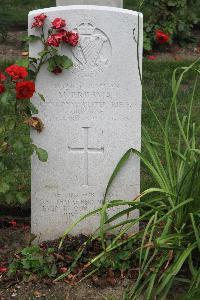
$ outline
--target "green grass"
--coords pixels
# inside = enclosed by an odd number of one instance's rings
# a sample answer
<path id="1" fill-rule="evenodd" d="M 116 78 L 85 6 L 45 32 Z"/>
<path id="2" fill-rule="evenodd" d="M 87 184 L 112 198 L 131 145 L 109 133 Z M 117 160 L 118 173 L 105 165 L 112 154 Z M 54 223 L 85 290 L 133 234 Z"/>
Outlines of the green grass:
<path id="1" fill-rule="evenodd" d="M 20 28 L 27 29 L 27 23 L 28 15 L 29 11 L 41 8 L 55 6 L 55 0 L 0 0 L 0 28 L 5 25 L 8 29 L 11 28 Z"/>
<path id="2" fill-rule="evenodd" d="M 157 140 L 161 140 L 162 135 L 152 114 L 145 98 L 145 94 L 147 95 L 150 102 L 153 108 L 163 122 L 164 124 L 169 107 L 172 94 L 171 87 L 171 80 L 172 74 L 174 69 L 178 67 L 188 66 L 192 61 L 181 61 L 177 62 L 167 61 L 149 61 L 146 59 L 144 59 L 143 68 L 143 97 L 142 120 L 142 124 L 146 126 L 150 131 L 153 137 Z M 183 82 L 182 91 L 179 95 L 179 110 L 183 116 L 187 112 L 191 91 L 191 87 L 190 83 L 194 80 L 195 75 L 191 77 L 186 77 Z M 200 102 L 200 83 L 198 83 L 197 92 L 195 96 L 195 101 L 193 113 L 193 117 L 196 122 L 199 120 Z M 147 176 L 144 168 L 142 168 L 141 175 L 141 190 L 144 190 L 153 185 L 152 178 Z M 174 145 L 177 143 L 177 127 L 175 121 L 172 120 L 170 129 L 173 137 Z M 3 69 L 12 62 L 5 61 L 0 61 L 0 70 L 4 70 Z"/>
<path id="3" fill-rule="evenodd" d="M 181 61 L 177 62 L 167 61 L 149 61 L 144 58 L 143 71 L 143 100 L 142 119 L 142 123 L 146 128 L 150 130 L 151 135 L 157 140 L 162 140 L 162 134 L 158 128 L 157 123 L 149 109 L 149 107 L 145 98 L 145 92 L 154 110 L 158 115 L 160 119 L 164 124 L 171 100 L 172 94 L 171 84 L 171 80 L 172 74 L 174 69 L 178 67 L 189 66 L 192 61 Z M 188 109 L 189 105 L 190 96 L 192 91 L 192 85 L 190 84 L 195 78 L 195 74 L 193 75 L 190 74 L 190 77 L 186 77 L 183 81 L 182 87 L 178 97 L 179 109 L 181 116 L 185 115 Z M 193 117 L 194 121 L 198 124 L 200 107 L 200 82 L 198 82 L 197 91 L 195 97 L 193 113 Z M 144 190 L 153 185 L 152 179 L 147 176 L 144 169 L 142 167 L 142 171 L 141 182 L 142 186 L 141 190 Z M 178 138 L 178 130 L 177 125 L 174 117 L 171 121 L 170 131 L 173 137 L 174 145 L 176 145 Z"/>
<path id="4" fill-rule="evenodd" d="M 99 239 L 102 245 L 102 251 L 90 260 L 87 266 L 94 266 L 88 272 L 84 268 L 84 276 L 88 277 L 106 267 L 121 270 L 130 269 L 134 262 L 138 267 L 137 278 L 132 285 L 126 290 L 123 299 L 137 300 L 141 297 L 147 300 L 156 299 L 170 299 L 176 297 L 177 283 L 181 284 L 188 299 L 193 299 L 199 295 L 200 279 L 199 258 L 198 254 L 200 250 L 200 184 L 200 170 L 199 131 L 200 127 L 198 115 L 199 111 L 199 66 L 199 60 L 187 66 L 188 62 L 184 62 L 184 67 L 178 64 L 173 72 L 172 79 L 168 80 L 170 76 L 171 63 L 159 63 L 146 65 L 144 69 L 144 93 L 145 99 L 143 113 L 143 149 L 141 153 L 134 149 L 129 149 L 118 163 L 107 186 L 105 198 L 101 208 L 93 211 L 82 217 L 68 228 L 63 235 L 60 245 L 61 248 L 65 237 L 80 223 L 84 220 L 99 213 L 100 217 L 99 229 L 88 240 L 88 244 L 92 240 Z M 111 200 L 107 197 L 107 192 L 121 169 L 127 162 L 131 155 L 138 155 L 156 184 L 141 193 L 134 201 L 120 200 Z M 140 211 L 140 216 L 136 219 L 131 217 L 131 214 L 136 208 Z M 134 225 L 140 222 L 141 226 L 138 232 L 131 232 Z M 69 275 L 70 271 L 57 277 L 56 281 L 60 280 Z M 80 257 L 84 252 L 85 242 L 77 256 Z M 152 98 L 147 100 L 146 94 L 148 90 Z M 158 126 L 154 122 L 151 128 L 151 121 L 156 118 Z M 114 234 L 113 238 L 108 240 L 106 236 Z M 114 211 L 118 209 L 116 213 L 110 215 L 110 210 Z M 170 80 L 172 83 L 172 93 L 170 88 Z M 77 259 L 72 265 L 74 269 Z M 168 111 L 166 119 L 166 110 L 168 106 Z M 149 111 L 153 111 L 153 118 Z M 127 214 L 131 218 L 126 219 Z"/>

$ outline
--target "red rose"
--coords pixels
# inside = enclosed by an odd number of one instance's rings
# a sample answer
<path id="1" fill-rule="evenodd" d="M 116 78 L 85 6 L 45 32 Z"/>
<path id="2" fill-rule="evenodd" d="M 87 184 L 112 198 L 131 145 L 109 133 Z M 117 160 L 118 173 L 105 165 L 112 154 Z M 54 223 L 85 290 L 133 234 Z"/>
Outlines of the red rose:
<path id="1" fill-rule="evenodd" d="M 59 269 L 60 273 L 67 273 L 68 269 L 69 268 L 63 267 L 62 267 Z"/>
<path id="2" fill-rule="evenodd" d="M 50 46 L 59 47 L 60 43 L 62 40 L 62 33 L 56 33 L 58 34 L 54 34 L 50 35 L 48 39 L 47 40 L 48 45 Z"/>
<path id="3" fill-rule="evenodd" d="M 52 23 L 53 26 L 51 26 L 55 29 L 60 29 L 66 26 L 66 24 L 65 20 L 64 20 L 60 18 L 56 18 Z"/>
<path id="4" fill-rule="evenodd" d="M 26 68 L 25 68 L 21 66 L 16 65 L 12 65 L 8 67 L 5 70 L 5 72 L 9 74 L 12 78 L 15 81 L 19 80 L 23 80 L 24 78 L 28 76 L 28 72 L 27 72 Z"/>
<path id="5" fill-rule="evenodd" d="M 71 46 L 75 47 L 78 43 L 79 36 L 78 33 L 72 32 L 68 32 L 68 42 Z"/>
<path id="6" fill-rule="evenodd" d="M 16 98 L 19 99 L 24 99 L 31 98 L 33 95 L 35 91 L 35 86 L 34 82 L 30 81 L 25 81 L 21 82 L 17 82 L 16 85 L 16 93 L 17 91 Z"/>
<path id="7" fill-rule="evenodd" d="M 150 55 L 146 58 L 148 58 L 148 60 L 156 60 L 156 56 L 152 55 Z"/>
<path id="8" fill-rule="evenodd" d="M 72 46 L 75 47 L 78 43 L 79 37 L 78 33 L 64 30 L 61 30 L 60 33 L 62 33 L 62 40 L 67 43 L 68 43 Z"/>
<path id="9" fill-rule="evenodd" d="M 43 26 L 44 24 L 44 22 L 47 17 L 46 15 L 42 13 L 42 14 L 39 15 L 34 17 L 35 20 L 32 25 L 32 28 L 35 27 L 39 28 Z"/>
<path id="10" fill-rule="evenodd" d="M 5 91 L 5 86 L 4 85 L 0 83 L 0 94 L 4 93 Z"/>
<path id="11" fill-rule="evenodd" d="M 14 227 L 18 226 L 17 225 L 17 222 L 14 220 L 13 220 L 8 223 Z"/>
<path id="12" fill-rule="evenodd" d="M 34 17 L 35 20 L 46 21 L 44 20 L 48 17 L 43 13 L 41 13 L 41 14 Z"/>
<path id="13" fill-rule="evenodd" d="M 6 80 L 6 76 L 2 73 L 0 71 L 0 82 L 5 81 Z"/>
<path id="14" fill-rule="evenodd" d="M 62 33 L 62 41 L 64 42 L 68 42 L 68 31 L 67 31 L 63 29 L 62 28 L 59 32 L 61 35 Z"/>
<path id="15" fill-rule="evenodd" d="M 4 267 L 0 267 L 0 273 L 4 273 L 8 271 L 8 268 Z"/>
<path id="16" fill-rule="evenodd" d="M 61 68 L 57 66 L 57 67 L 54 68 L 52 72 L 53 73 L 56 75 L 60 74 L 61 72 L 62 74 L 62 69 Z"/>
<path id="17" fill-rule="evenodd" d="M 170 38 L 170 36 L 162 31 L 160 30 L 156 30 L 155 35 L 156 33 L 156 39 L 159 44 L 164 44 L 168 42 Z"/>

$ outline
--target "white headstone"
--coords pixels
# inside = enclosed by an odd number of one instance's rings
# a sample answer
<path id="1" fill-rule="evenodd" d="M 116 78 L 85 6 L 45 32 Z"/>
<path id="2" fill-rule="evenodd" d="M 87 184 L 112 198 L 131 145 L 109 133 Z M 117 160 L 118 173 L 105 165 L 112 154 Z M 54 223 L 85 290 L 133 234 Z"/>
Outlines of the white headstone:
<path id="1" fill-rule="evenodd" d="M 122 8 L 123 6 L 123 0 L 56 0 L 56 5 L 59 6 L 76 5 L 96 5 L 103 6 L 118 7 Z"/>
<path id="2" fill-rule="evenodd" d="M 32 136 L 35 144 L 47 150 L 49 155 L 48 163 L 43 163 L 33 156 L 32 163 L 32 232 L 40 237 L 40 240 L 56 238 L 63 234 L 64 230 L 82 215 L 101 206 L 107 184 L 116 165 L 124 153 L 131 147 L 140 150 L 141 142 L 141 109 L 142 89 L 138 70 L 137 51 L 137 44 L 133 37 L 133 31 L 137 40 L 139 40 L 139 64 L 141 69 L 142 61 L 142 39 L 143 35 L 142 20 L 142 15 L 132 11 L 115 8 L 95 6 L 68 6 L 32 11 L 29 15 L 29 34 L 35 34 L 35 29 L 31 29 L 33 17 L 41 13 L 45 13 L 51 22 L 55 17 L 60 17 L 66 20 L 70 29 L 78 31 L 80 36 L 79 47 L 73 48 L 65 45 L 60 49 L 61 53 L 70 56 L 74 63 L 74 67 L 56 76 L 47 72 L 47 65 L 41 69 L 37 81 L 37 91 L 45 95 L 46 102 L 39 101 L 36 96 L 32 101 L 39 107 L 39 117 L 43 120 L 45 127 L 42 133 L 32 132 Z M 107 198 L 131 200 L 140 193 L 140 161 L 136 156 L 131 158 L 118 175 L 111 188 Z M 82 233 L 91 234 L 99 225 L 99 220 L 96 216 L 81 223 L 72 233 L 77 234 Z M 38 42 L 30 44 L 30 56 L 34 58 L 41 49 Z M 139 39 L 137 36 L 138 26 L 139 19 Z"/>

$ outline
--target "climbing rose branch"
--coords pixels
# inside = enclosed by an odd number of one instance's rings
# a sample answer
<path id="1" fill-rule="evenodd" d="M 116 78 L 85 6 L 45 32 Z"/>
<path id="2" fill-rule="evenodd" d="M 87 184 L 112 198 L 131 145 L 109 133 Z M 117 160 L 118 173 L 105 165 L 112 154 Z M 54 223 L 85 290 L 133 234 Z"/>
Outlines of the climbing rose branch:
<path id="1" fill-rule="evenodd" d="M 43 64 L 48 63 L 48 70 L 56 75 L 60 74 L 65 69 L 67 69 L 73 66 L 73 63 L 70 58 L 64 55 L 58 55 L 58 49 L 62 43 L 72 47 L 77 47 L 79 40 L 79 36 L 77 32 L 66 30 L 67 23 L 64 19 L 60 18 L 55 18 L 51 23 L 50 28 L 45 28 L 46 24 L 47 16 L 42 13 L 42 14 L 35 16 L 32 25 L 32 29 L 36 31 L 38 35 L 30 35 L 28 40 L 33 41 L 40 40 L 43 44 L 43 50 L 39 54 L 39 58 L 35 59 L 36 58 L 31 58 L 32 68 L 36 75 L 40 69 Z"/>

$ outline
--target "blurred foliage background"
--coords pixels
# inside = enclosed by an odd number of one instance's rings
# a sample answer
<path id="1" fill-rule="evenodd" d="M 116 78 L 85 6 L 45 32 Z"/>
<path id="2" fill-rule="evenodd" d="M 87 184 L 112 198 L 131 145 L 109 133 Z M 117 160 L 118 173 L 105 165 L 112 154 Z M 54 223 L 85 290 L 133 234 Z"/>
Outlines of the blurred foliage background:
<path id="1" fill-rule="evenodd" d="M 171 36 L 171 43 L 174 41 L 178 42 L 182 46 L 190 42 L 195 42 L 197 39 L 193 33 L 194 28 L 199 28 L 200 20 L 200 9 L 199 0 L 124 0 L 124 8 L 142 12 L 144 15 L 144 50 L 150 51 L 156 45 L 155 38 L 155 30 L 160 29 L 167 33 Z M 56 6 L 56 0 L 4 0 L 0 0 L 0 34 L 5 35 L 7 31 L 16 29 L 25 30 L 27 29 L 27 16 L 29 11 L 41 8 Z"/>
<path id="2" fill-rule="evenodd" d="M 41 8 L 49 7 L 57 5 L 55 0 L 0 0 L 0 26 L 6 26 L 9 28 L 16 28 L 27 29 L 27 16 L 29 11 Z M 139 10 L 144 13 L 145 19 L 146 21 L 153 12 L 151 0 L 124 0 L 124 8 L 135 10 Z M 190 0 L 186 3 L 189 9 L 188 12 L 191 11 L 200 19 L 200 9 L 199 0 L 195 1 L 196 0 Z M 162 5 L 163 2 L 167 2 L 171 6 L 172 10 L 174 6 L 176 6 L 178 1 L 183 3 L 186 0 L 167 0 L 169 1 L 163 0 L 157 0 L 159 1 L 154 0 L 153 2 L 159 4 L 157 5 Z"/>

